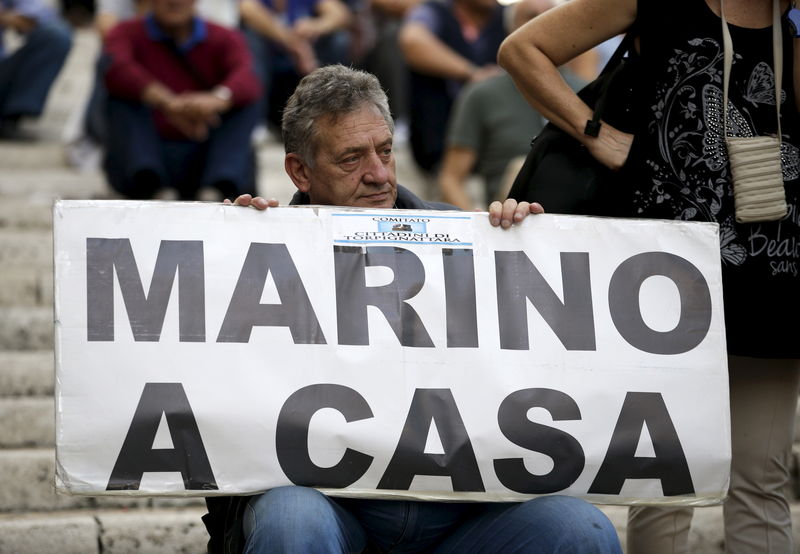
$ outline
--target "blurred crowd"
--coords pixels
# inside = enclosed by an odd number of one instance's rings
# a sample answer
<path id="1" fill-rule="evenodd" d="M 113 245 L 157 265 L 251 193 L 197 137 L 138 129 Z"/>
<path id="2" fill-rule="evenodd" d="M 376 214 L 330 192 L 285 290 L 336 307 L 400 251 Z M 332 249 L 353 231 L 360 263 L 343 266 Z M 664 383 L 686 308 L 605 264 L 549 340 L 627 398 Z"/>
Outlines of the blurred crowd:
<path id="1" fill-rule="evenodd" d="M 68 0 L 61 10 L 76 19 L 85 19 L 88 13 L 102 43 L 91 93 L 81 108 L 83 116 L 79 132 L 68 140 L 68 157 L 73 165 L 100 164 L 111 187 L 121 196 L 134 199 L 191 199 L 216 200 L 256 191 L 257 162 L 254 145 L 267 134 L 280 139 L 281 109 L 301 78 L 319 66 L 334 64 L 353 66 L 375 73 L 388 93 L 396 127 L 396 140 L 408 140 L 413 157 L 427 183 L 429 195 L 468 210 L 504 196 L 533 138 L 545 123 L 518 92 L 509 76 L 496 65 L 497 48 L 509 32 L 552 6 L 554 0 L 523 0 L 504 6 L 496 0 L 96 0 Z M 71 48 L 71 26 L 44 0 L 0 0 L 0 36 L 11 38 L 15 48 L 0 49 L 0 140 L 35 140 L 19 122 L 40 116 L 50 89 Z M 604 58 L 599 47 L 561 68 L 563 76 L 575 90 L 596 76 Z"/>

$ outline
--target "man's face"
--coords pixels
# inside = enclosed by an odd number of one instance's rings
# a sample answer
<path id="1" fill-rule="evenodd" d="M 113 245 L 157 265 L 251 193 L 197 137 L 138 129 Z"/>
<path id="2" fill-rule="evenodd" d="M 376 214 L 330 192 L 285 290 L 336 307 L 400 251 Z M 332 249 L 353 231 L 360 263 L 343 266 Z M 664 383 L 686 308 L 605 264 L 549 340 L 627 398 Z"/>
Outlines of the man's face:
<path id="1" fill-rule="evenodd" d="M 192 19 L 194 14 L 195 0 L 151 0 L 150 5 L 154 19 L 160 24 L 166 27 L 176 27 L 188 24 Z"/>
<path id="2" fill-rule="evenodd" d="M 297 187 L 308 194 L 312 204 L 377 208 L 393 208 L 397 196 L 395 162 L 392 146 L 392 134 L 384 118 L 375 106 L 366 105 L 356 111 L 338 117 L 335 121 L 328 117 L 318 120 L 316 135 L 317 148 L 314 167 L 305 167 L 307 182 Z"/>

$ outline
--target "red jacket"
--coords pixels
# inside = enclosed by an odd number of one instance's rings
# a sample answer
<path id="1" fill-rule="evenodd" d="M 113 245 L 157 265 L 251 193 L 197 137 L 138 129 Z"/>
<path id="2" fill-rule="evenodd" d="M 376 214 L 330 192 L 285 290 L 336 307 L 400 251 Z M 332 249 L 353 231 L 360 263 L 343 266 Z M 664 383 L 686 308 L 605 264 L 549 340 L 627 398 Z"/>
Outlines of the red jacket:
<path id="1" fill-rule="evenodd" d="M 183 53 L 184 58 L 194 68 L 195 76 L 161 37 L 161 33 L 151 18 L 145 17 L 119 23 L 110 33 L 106 40 L 105 51 L 111 62 L 105 76 L 105 82 L 111 96 L 133 101 L 141 101 L 143 92 L 148 85 L 156 81 L 177 93 L 188 91 L 209 91 L 219 84 L 231 89 L 233 107 L 242 106 L 255 102 L 261 94 L 261 86 L 253 71 L 251 57 L 240 32 L 195 18 L 194 30 L 189 46 Z M 180 132 L 169 124 L 161 113 L 156 110 L 155 117 L 159 134 L 166 138 L 183 138 Z"/>

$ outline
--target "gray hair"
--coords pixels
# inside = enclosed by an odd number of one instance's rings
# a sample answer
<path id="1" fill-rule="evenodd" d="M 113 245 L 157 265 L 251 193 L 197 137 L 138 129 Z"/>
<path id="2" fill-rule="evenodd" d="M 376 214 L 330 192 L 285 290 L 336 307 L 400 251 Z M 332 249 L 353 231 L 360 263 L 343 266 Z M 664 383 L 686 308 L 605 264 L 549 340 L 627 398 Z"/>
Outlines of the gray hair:
<path id="1" fill-rule="evenodd" d="M 339 65 L 331 65 L 317 69 L 302 79 L 287 102 L 282 115 L 282 133 L 286 153 L 295 153 L 308 165 L 313 166 L 317 148 L 316 139 L 316 121 L 323 116 L 331 118 L 335 122 L 338 117 L 358 110 L 366 104 L 375 106 L 380 112 L 389 127 L 390 132 L 394 133 L 394 124 L 389 107 L 387 97 L 376 77 L 369 73 Z"/>

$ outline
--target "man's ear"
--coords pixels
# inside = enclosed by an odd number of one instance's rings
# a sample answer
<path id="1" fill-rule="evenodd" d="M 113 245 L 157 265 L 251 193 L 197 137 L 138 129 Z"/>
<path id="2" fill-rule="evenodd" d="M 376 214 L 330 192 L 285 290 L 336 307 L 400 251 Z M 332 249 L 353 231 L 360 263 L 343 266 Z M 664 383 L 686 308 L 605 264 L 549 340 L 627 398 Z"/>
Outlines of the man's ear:
<path id="1" fill-rule="evenodd" d="M 285 171 L 298 189 L 303 193 L 308 194 L 310 188 L 310 184 L 308 176 L 309 172 L 309 168 L 301 158 L 296 153 L 287 153 L 284 162 Z"/>

